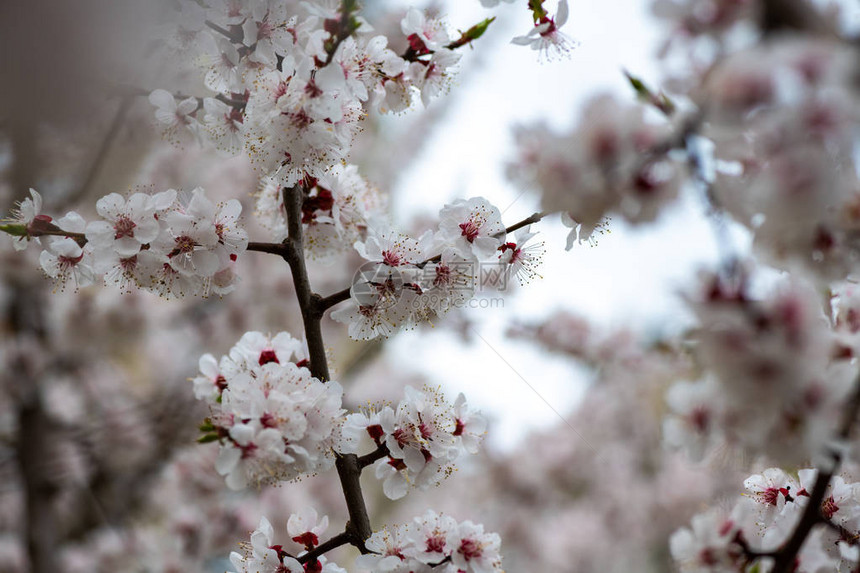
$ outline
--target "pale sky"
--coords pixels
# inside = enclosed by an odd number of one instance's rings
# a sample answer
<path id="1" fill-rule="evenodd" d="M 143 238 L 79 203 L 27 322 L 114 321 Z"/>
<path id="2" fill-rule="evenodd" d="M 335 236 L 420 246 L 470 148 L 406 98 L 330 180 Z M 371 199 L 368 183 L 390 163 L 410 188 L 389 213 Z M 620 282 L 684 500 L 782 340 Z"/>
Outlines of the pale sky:
<path id="1" fill-rule="evenodd" d="M 400 333 L 388 348 L 392 358 L 406 370 L 421 370 L 446 388 L 451 398 L 462 390 L 474 404 L 497 419 L 490 438 L 492 444 L 507 448 L 523 438 L 527 429 L 552 426 L 581 398 L 587 378 L 571 360 L 549 355 L 522 341 L 505 339 L 504 332 L 510 322 L 540 319 L 561 308 L 577 312 L 609 328 L 626 326 L 641 331 L 678 329 L 687 318 L 676 294 L 693 280 L 697 268 L 717 260 L 716 240 L 694 193 L 689 195 L 655 224 L 633 230 L 614 220 L 611 233 L 603 236 L 596 247 L 578 245 L 568 252 L 564 250 L 567 231 L 556 218 L 537 226 L 546 245 L 541 278 L 505 299 L 505 309 L 478 308 L 467 310 L 478 325 L 477 343 L 469 348 L 442 329 Z M 570 20 L 562 30 L 581 43 L 567 60 L 539 64 L 536 51 L 507 43 L 512 36 L 526 34 L 531 21 L 522 1 L 484 10 L 478 0 L 448 0 L 448 23 L 461 29 L 492 14 L 504 15 L 488 42 L 475 48 L 489 51 L 487 65 L 458 86 L 460 95 L 445 124 L 435 131 L 436 144 L 430 143 L 410 174 L 401 181 L 397 219 L 420 213 L 435 215 L 444 200 L 483 195 L 503 210 L 504 223 L 511 224 L 540 209 L 537 196 L 508 184 L 502 168 L 512 153 L 511 125 L 541 119 L 562 129 L 574 122 L 585 99 L 599 92 L 610 91 L 625 99 L 633 96 L 621 72 L 623 67 L 655 84 L 659 77 L 653 53 L 660 33 L 647 11 L 647 3 L 636 0 L 572 0 Z M 737 237 L 738 246 L 745 244 L 744 236 Z"/>

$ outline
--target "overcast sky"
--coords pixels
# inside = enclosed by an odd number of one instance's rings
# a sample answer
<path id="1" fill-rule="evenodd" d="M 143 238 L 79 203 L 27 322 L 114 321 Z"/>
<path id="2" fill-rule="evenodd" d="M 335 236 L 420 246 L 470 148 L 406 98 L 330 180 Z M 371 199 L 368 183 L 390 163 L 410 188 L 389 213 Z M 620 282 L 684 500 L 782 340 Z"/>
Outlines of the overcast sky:
<path id="1" fill-rule="evenodd" d="M 448 389 L 452 397 L 460 391 L 498 420 L 490 439 L 494 445 L 508 448 L 524 436 L 527 429 L 559 423 L 557 412 L 568 413 L 584 391 L 586 376 L 570 360 L 549 355 L 522 341 L 508 340 L 503 335 L 509 322 L 540 319 L 559 309 L 575 311 L 609 328 L 628 327 L 645 332 L 678 330 L 687 317 L 676 295 L 692 279 L 697 268 L 718 258 L 713 230 L 701 214 L 701 204 L 692 193 L 656 224 L 632 230 L 615 221 L 596 247 L 576 246 L 569 253 L 564 250 L 567 231 L 556 219 L 538 225 L 546 245 L 542 278 L 506 297 L 504 309 L 477 308 L 466 311 L 479 325 L 477 343 L 468 347 L 444 330 L 399 333 L 388 350 L 404 369 L 420 369 Z M 563 31 L 581 43 L 568 60 L 539 64 L 535 51 L 508 43 L 511 37 L 527 33 L 531 21 L 521 2 L 486 11 L 477 0 L 449 0 L 448 23 L 461 29 L 492 14 L 502 14 L 491 38 L 474 49 L 487 53 L 488 65 L 454 88 L 461 92 L 445 124 L 433 133 L 439 143 L 428 145 L 416 167 L 401 182 L 398 219 L 416 213 L 436 214 L 442 199 L 484 195 L 503 210 L 504 223 L 511 224 L 540 209 L 536 195 L 508 184 L 503 172 L 504 162 L 512 156 L 511 125 L 540 119 L 564 129 L 576 121 L 581 104 L 596 93 L 610 91 L 623 98 L 633 98 L 621 72 L 622 67 L 655 83 L 660 75 L 653 55 L 660 33 L 647 11 L 647 3 L 636 0 L 572 0 L 570 18 Z"/>

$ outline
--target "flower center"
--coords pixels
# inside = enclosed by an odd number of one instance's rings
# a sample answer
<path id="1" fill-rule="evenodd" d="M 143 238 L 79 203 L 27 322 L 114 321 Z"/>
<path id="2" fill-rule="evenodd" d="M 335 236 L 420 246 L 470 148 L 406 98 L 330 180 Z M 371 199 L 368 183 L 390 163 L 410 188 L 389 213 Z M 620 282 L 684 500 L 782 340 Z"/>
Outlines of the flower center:
<path id="1" fill-rule="evenodd" d="M 446 544 L 444 537 L 440 535 L 436 535 L 427 539 L 426 551 L 432 553 L 444 553 L 445 548 Z"/>
<path id="2" fill-rule="evenodd" d="M 280 363 L 274 350 L 270 349 L 266 349 L 261 352 L 259 360 L 259 365 L 261 366 L 271 362 Z"/>
<path id="3" fill-rule="evenodd" d="M 466 240 L 471 243 L 478 237 L 480 231 L 481 225 L 473 220 L 468 221 L 459 225 L 462 232 L 462 236 L 466 237 Z"/>
<path id="4" fill-rule="evenodd" d="M 386 250 L 382 252 L 383 263 L 389 266 L 400 266 L 403 262 L 400 254 L 395 251 Z"/>
<path id="5" fill-rule="evenodd" d="M 175 245 L 176 247 L 174 251 L 175 254 L 185 254 L 193 252 L 196 243 L 193 238 L 187 235 L 183 235 L 176 238 L 175 241 Z"/>
<path id="6" fill-rule="evenodd" d="M 482 547 L 480 543 L 473 539 L 464 539 L 459 547 L 458 552 L 468 561 L 480 558 L 482 554 Z"/>
<path id="7" fill-rule="evenodd" d="M 114 224 L 115 232 L 115 239 L 119 239 L 123 237 L 134 237 L 134 229 L 137 225 L 128 217 L 124 215 L 118 218 Z"/>

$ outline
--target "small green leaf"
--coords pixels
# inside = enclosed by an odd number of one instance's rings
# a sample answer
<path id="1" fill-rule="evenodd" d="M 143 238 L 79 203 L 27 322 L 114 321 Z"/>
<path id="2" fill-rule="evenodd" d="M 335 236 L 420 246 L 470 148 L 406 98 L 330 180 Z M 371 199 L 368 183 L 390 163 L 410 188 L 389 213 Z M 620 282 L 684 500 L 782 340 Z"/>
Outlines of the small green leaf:
<path id="1" fill-rule="evenodd" d="M 537 23 L 541 20 L 539 19 L 546 17 L 548 14 L 546 10 L 542 6 L 545 0 L 529 0 L 529 8 L 533 13 L 534 22 Z"/>
<path id="2" fill-rule="evenodd" d="M 216 430 L 215 426 L 212 424 L 211 420 L 212 419 L 206 418 L 204 422 L 199 426 L 199 430 L 202 432 L 212 432 Z"/>

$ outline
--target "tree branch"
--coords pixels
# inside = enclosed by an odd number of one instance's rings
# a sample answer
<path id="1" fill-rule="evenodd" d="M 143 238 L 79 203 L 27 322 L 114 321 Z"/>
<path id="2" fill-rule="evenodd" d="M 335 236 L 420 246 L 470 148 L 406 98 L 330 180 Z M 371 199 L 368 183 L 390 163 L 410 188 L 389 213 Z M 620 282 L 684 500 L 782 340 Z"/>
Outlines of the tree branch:
<path id="1" fill-rule="evenodd" d="M 284 257 L 289 263 L 303 320 L 308 347 L 311 375 L 325 382 L 330 379 L 321 328 L 322 311 L 320 305 L 321 298 L 312 291 L 307 272 L 303 248 L 302 206 L 304 200 L 305 190 L 301 183 L 291 188 L 284 188 L 283 195 L 287 218 L 288 237 L 283 244 L 286 250 Z M 344 532 L 349 535 L 350 543 L 355 546 L 363 553 L 367 552 L 364 542 L 372 533 L 370 522 L 360 483 L 361 470 L 356 454 L 337 455 L 336 466 L 341 483 L 350 519 Z"/>
<path id="2" fill-rule="evenodd" d="M 297 558 L 300 563 L 304 564 L 316 559 L 325 553 L 336 548 L 350 543 L 352 538 L 351 533 L 347 530 L 331 538 L 305 554 Z"/>

